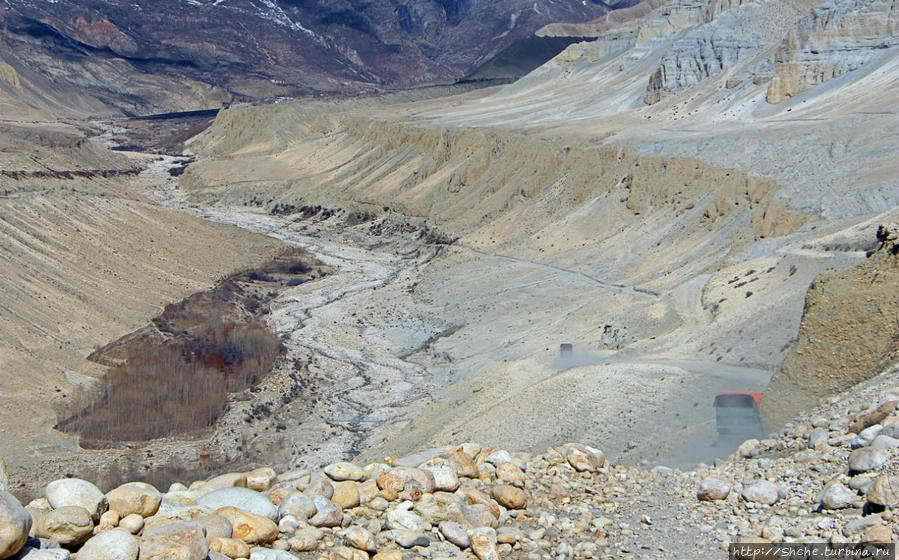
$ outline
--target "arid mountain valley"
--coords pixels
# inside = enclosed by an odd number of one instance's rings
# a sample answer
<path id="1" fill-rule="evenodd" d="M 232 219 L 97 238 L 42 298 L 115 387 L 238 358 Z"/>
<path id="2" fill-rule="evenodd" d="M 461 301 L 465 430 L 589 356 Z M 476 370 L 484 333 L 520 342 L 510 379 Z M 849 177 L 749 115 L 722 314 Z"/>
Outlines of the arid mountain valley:
<path id="1" fill-rule="evenodd" d="M 167 559 L 335 560 L 663 558 L 771 558 L 729 546 L 803 543 L 884 551 L 899 535 L 899 7 L 889 0 L 502 1 L 278 2 L 250 0 L 119 2 L 0 1 L 0 491 L 0 559 L 108 560 Z M 748 399 L 736 424 L 723 408 L 734 394 Z"/>

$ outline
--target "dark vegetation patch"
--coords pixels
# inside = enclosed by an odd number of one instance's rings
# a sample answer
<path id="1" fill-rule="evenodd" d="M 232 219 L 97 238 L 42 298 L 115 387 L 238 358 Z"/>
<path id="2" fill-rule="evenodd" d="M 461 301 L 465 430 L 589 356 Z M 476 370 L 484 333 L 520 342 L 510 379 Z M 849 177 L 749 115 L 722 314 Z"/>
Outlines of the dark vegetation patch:
<path id="1" fill-rule="evenodd" d="M 215 425 L 227 408 L 229 394 L 253 389 L 272 369 L 283 352 L 281 341 L 263 326 L 261 318 L 269 312 L 269 305 L 282 289 L 307 281 L 324 273 L 324 267 L 303 250 L 290 248 L 261 267 L 241 272 L 222 279 L 212 289 L 194 294 L 167 307 L 145 327 L 93 352 L 88 358 L 110 368 L 98 391 L 78 395 L 60 411 L 57 430 L 80 435 L 79 444 L 87 449 L 113 447 L 124 441 L 144 441 L 166 437 L 197 437 Z"/>
<path id="2" fill-rule="evenodd" d="M 124 132 L 117 132 L 114 137 L 115 144 L 112 149 L 122 151 L 132 151 L 176 155 L 182 154 L 187 140 L 204 131 L 215 120 L 218 110 L 169 113 L 135 117 L 114 123 Z"/>
<path id="3" fill-rule="evenodd" d="M 63 171 L 53 170 L 30 171 L 8 170 L 0 170 L 0 175 L 14 180 L 35 179 L 55 179 L 72 180 L 76 178 L 81 178 L 92 179 L 100 177 L 106 178 L 138 175 L 144 170 L 140 168 L 133 168 L 131 169 L 101 169 L 67 170 Z"/>

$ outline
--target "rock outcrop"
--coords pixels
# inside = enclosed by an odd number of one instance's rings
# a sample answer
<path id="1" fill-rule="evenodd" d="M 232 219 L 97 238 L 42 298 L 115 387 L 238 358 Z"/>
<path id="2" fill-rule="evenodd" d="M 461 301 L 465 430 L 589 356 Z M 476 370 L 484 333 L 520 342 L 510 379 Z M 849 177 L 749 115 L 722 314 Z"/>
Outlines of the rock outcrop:
<path id="1" fill-rule="evenodd" d="M 782 102 L 814 86 L 828 81 L 865 65 L 899 44 L 899 7 L 892 0 L 829 0 L 813 10 L 784 41 L 777 53 L 775 74 L 768 87 L 767 102 L 774 104 Z"/>
<path id="2" fill-rule="evenodd" d="M 800 412 L 814 406 L 819 400 L 844 390 L 879 373 L 899 358 L 899 290 L 899 227 L 895 224 L 884 224 L 877 231 L 877 247 L 863 263 L 845 272 L 827 271 L 818 276 L 808 289 L 803 316 L 796 345 L 773 376 L 761 402 L 762 421 L 768 430 L 776 428 Z"/>

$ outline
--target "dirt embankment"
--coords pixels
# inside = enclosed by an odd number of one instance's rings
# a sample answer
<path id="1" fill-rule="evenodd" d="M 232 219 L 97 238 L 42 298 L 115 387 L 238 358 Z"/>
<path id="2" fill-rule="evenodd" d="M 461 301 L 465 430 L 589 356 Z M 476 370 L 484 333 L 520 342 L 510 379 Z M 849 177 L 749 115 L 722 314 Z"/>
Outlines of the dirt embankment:
<path id="1" fill-rule="evenodd" d="M 212 286 L 221 276 L 262 263 L 280 250 L 281 243 L 237 228 L 210 223 L 158 205 L 141 195 L 146 176 L 128 176 L 142 162 L 111 152 L 72 126 L 57 124 L 5 126 L 0 127 L 0 167 L 27 173 L 15 180 L 0 176 L 0 345 L 0 453 L 15 472 L 41 472 L 48 478 L 84 461 L 74 439 L 51 430 L 57 420 L 55 403 L 69 399 L 77 388 L 94 384 L 104 369 L 86 359 L 93 350 L 140 327 L 167 304 Z M 117 176 L 89 175 L 88 170 L 114 170 Z M 68 176 L 43 175 L 48 169 Z"/>
<path id="2" fill-rule="evenodd" d="M 808 290 L 797 343 L 773 377 L 764 395 L 761 410 L 764 422 L 769 430 L 778 428 L 799 413 L 816 405 L 821 400 L 878 375 L 899 359 L 899 268 L 899 224 L 885 224 L 878 229 L 877 247 L 866 261 L 851 269 L 840 272 L 829 270 L 818 276 Z"/>
<path id="3" fill-rule="evenodd" d="M 591 226 L 590 238 L 604 239 L 619 231 L 620 227 L 642 221 L 688 219 L 692 230 L 712 231 L 730 228 L 734 240 L 748 241 L 790 233 L 806 220 L 806 216 L 788 211 L 782 201 L 772 198 L 777 186 L 770 180 L 750 176 L 737 170 L 714 167 L 692 158 L 669 158 L 640 153 L 625 147 L 586 143 L 573 137 L 526 136 L 502 129 L 443 128 L 420 122 L 368 117 L 332 106 L 325 110 L 313 104 L 296 102 L 267 107 L 234 107 L 221 113 L 214 125 L 189 146 L 202 159 L 188 170 L 181 183 L 197 201 L 241 205 L 255 199 L 271 205 L 285 202 L 369 210 L 382 215 L 387 210 L 423 219 L 479 248 L 520 247 L 541 231 L 592 205 L 603 206 L 604 220 Z"/>

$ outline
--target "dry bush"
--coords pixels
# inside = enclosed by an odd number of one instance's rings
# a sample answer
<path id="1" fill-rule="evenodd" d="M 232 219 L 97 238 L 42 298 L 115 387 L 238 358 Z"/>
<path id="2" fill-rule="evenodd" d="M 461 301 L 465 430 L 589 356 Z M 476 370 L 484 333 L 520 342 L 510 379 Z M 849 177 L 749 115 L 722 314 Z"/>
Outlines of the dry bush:
<path id="1" fill-rule="evenodd" d="M 130 346 L 128 361 L 124 364 L 110 369 L 102 388 L 79 413 L 60 422 L 57 428 L 65 432 L 80 434 L 82 445 L 88 447 L 104 447 L 119 441 L 144 441 L 156 438 L 195 433 L 212 427 L 226 409 L 228 393 L 242 390 L 259 382 L 272 367 L 281 350 L 280 341 L 255 320 L 244 325 L 232 324 L 204 325 L 200 334 L 178 344 L 169 344 L 141 340 Z"/>

